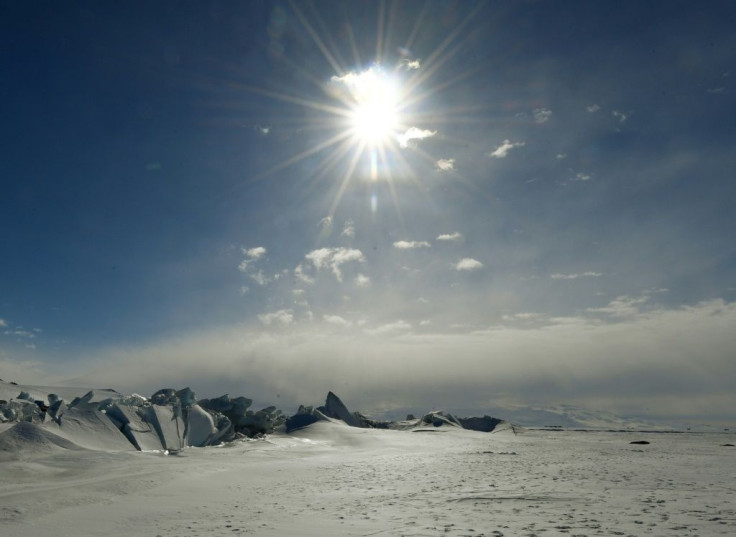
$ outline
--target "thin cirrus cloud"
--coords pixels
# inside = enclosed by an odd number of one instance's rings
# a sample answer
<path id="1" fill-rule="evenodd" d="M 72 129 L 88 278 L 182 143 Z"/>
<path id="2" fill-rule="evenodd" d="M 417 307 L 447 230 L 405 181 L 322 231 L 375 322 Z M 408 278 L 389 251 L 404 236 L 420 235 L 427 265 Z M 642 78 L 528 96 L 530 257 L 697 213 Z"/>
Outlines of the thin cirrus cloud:
<path id="1" fill-rule="evenodd" d="M 463 258 L 454 266 L 455 270 L 460 271 L 473 271 L 481 269 L 484 265 L 479 261 L 475 259 L 471 258 Z"/>
<path id="2" fill-rule="evenodd" d="M 420 140 L 431 137 L 437 134 L 437 131 L 433 131 L 426 129 L 422 129 L 412 126 L 403 133 L 398 135 L 397 137 L 400 147 L 404 148 L 408 147 L 410 141 L 415 140 Z"/>
<path id="3" fill-rule="evenodd" d="M 403 250 L 423 248 L 427 248 L 432 247 L 430 243 L 426 241 L 407 241 L 401 240 L 403 241 L 397 241 L 393 243 L 393 247 L 397 249 Z"/>
<path id="4" fill-rule="evenodd" d="M 561 273 L 556 273 L 550 274 L 549 278 L 556 280 L 574 280 L 579 278 L 594 277 L 599 277 L 603 276 L 603 273 L 595 272 L 591 271 L 587 271 L 582 273 L 567 273 L 569 274 Z"/>
<path id="5" fill-rule="evenodd" d="M 512 149 L 525 146 L 525 142 L 512 142 L 506 138 L 501 144 L 488 154 L 491 158 L 505 158 Z"/>

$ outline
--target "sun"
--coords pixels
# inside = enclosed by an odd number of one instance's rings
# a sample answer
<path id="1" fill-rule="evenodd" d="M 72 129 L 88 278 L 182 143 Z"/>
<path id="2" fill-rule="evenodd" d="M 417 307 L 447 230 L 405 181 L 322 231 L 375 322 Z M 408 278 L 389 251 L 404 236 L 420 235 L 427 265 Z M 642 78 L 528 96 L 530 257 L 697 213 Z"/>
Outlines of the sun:
<path id="1" fill-rule="evenodd" d="M 365 147 L 385 147 L 396 140 L 401 126 L 400 112 L 402 97 L 402 89 L 399 80 L 375 66 L 358 73 L 352 72 L 340 77 L 333 76 L 331 82 L 341 88 L 341 97 L 347 109 L 347 128 L 354 142 Z"/>
<path id="2" fill-rule="evenodd" d="M 384 146 L 396 138 L 399 127 L 399 108 L 401 97 L 401 91 L 396 81 L 381 71 L 372 68 L 356 76 L 351 89 L 355 102 L 351 109 L 350 121 L 352 133 L 356 140 L 370 146 Z"/>

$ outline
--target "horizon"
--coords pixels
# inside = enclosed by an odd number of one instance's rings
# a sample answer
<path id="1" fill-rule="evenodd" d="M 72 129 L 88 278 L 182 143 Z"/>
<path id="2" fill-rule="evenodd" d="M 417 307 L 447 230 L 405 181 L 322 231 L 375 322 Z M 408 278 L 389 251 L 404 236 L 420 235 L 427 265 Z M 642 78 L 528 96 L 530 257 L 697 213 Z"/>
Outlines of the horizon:
<path id="1" fill-rule="evenodd" d="M 0 214 L 0 377 L 23 384 L 112 386 L 123 392 L 190 386 L 200 397 L 231 393 L 270 403 L 309 404 L 333 389 L 354 409 L 551 407 L 563 404 L 649 420 L 726 425 L 736 423 L 736 237 L 733 75 L 736 6 L 716 1 L 697 6 L 673 2 L 460 3 L 424 2 L 281 4 L 130 2 L 120 6 L 81 2 L 7 6 L 2 26 L 5 45 Z"/>

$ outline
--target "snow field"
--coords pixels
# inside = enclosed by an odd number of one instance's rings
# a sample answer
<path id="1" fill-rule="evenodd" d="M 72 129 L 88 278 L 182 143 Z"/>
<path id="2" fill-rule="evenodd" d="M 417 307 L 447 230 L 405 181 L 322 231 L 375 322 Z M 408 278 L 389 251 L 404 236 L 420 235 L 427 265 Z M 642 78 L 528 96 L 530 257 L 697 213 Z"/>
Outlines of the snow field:
<path id="1" fill-rule="evenodd" d="M 288 435 L 276 434 L 219 448 L 188 448 L 175 457 L 158 453 L 74 451 L 61 449 L 0 463 L 0 535 L 116 536 L 335 535 L 447 535 L 451 536 L 652 535 L 733 535 L 736 531 L 736 462 L 732 435 L 700 434 L 652 434 L 550 431 L 503 432 L 488 434 L 457 429 L 428 428 L 414 432 L 358 429 L 323 421 Z M 652 443 L 643 447 L 628 443 L 642 438 Z"/>

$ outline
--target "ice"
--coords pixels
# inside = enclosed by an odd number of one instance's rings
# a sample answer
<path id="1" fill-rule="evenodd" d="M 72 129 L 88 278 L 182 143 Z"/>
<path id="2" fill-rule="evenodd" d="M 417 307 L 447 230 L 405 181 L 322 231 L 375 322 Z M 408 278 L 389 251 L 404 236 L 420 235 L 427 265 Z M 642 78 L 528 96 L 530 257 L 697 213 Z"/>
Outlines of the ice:
<path id="1" fill-rule="evenodd" d="M 106 410 L 106 414 L 119 425 L 121 431 L 136 449 L 145 451 L 158 450 L 164 449 L 159 435 L 152 425 L 144 419 L 141 411 L 142 405 L 125 405 L 122 401 L 114 404 Z"/>
<path id="2" fill-rule="evenodd" d="M 186 445 L 198 447 L 209 445 L 210 440 L 213 439 L 218 431 L 216 427 L 212 416 L 196 403 L 188 408 L 187 417 L 187 428 L 185 441 Z"/>
<path id="3" fill-rule="evenodd" d="M 158 435 L 162 446 L 165 450 L 176 451 L 181 450 L 184 446 L 184 441 L 185 425 L 181 415 L 181 409 L 177 406 L 164 406 L 155 404 L 144 408 L 143 412 L 143 416 L 146 421 L 151 424 Z"/>
<path id="4" fill-rule="evenodd" d="M 78 401 L 74 406 L 70 405 L 61 416 L 58 422 L 54 421 L 47 422 L 45 426 L 48 430 L 76 444 L 89 449 L 100 450 L 123 451 L 135 449 L 113 421 L 93 403 Z"/>

